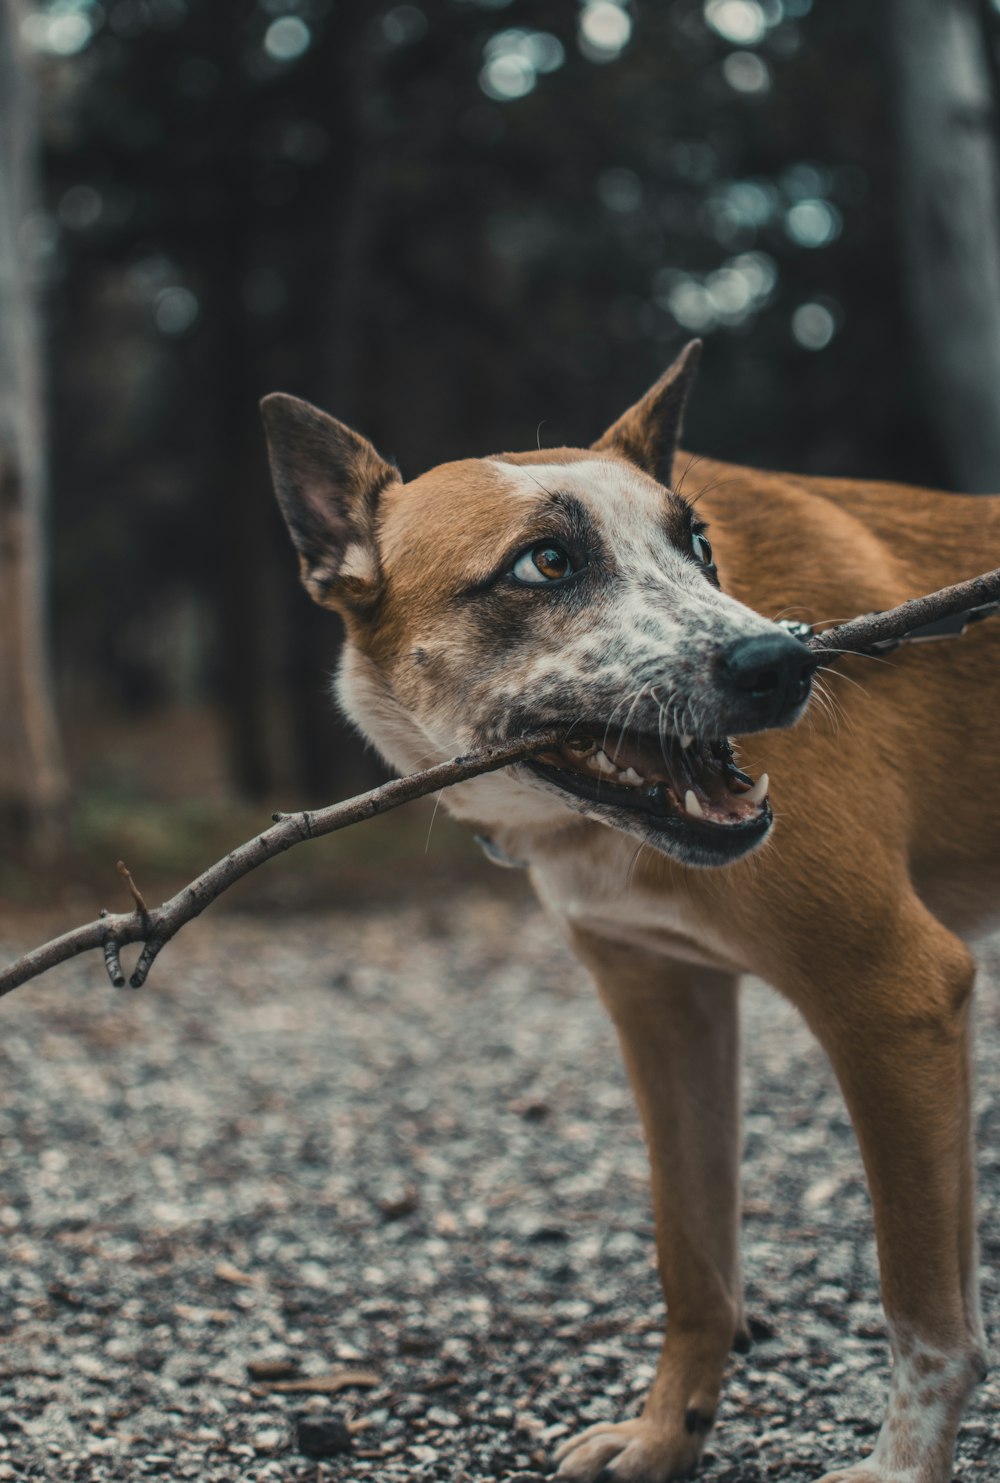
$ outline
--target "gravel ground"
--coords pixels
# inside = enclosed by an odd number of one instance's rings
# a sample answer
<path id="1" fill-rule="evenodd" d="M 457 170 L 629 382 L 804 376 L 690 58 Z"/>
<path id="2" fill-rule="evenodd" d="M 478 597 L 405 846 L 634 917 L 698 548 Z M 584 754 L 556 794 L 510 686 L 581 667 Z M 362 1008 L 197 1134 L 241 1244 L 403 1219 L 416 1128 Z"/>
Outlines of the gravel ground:
<path id="1" fill-rule="evenodd" d="M 148 990 L 114 994 L 91 956 L 3 1001 L 0 1232 L 2 1245 L 0 1479 L 119 1480 L 151 1475 L 196 1480 L 536 1479 L 557 1439 L 596 1419 L 633 1415 L 653 1371 L 663 1313 L 655 1276 L 644 1151 L 612 1036 L 583 975 L 533 905 L 472 893 L 396 912 L 271 918 L 218 915 L 189 927 L 156 964 Z M 762 987 L 745 990 L 747 1079 L 745 1241 L 749 1304 L 759 1342 L 733 1369 L 703 1475 L 716 1483 L 809 1480 L 868 1449 L 884 1393 L 887 1361 L 866 1195 L 847 1120 L 825 1062 L 791 1011 Z M 1000 1317 L 1000 998 L 988 984 L 980 999 L 980 1141 L 984 1295 L 991 1336 Z M 999 1384 L 980 1386 L 962 1435 L 957 1476 L 966 1481 L 1000 1476 Z M 347 1423 L 353 1451 L 320 1464 L 301 1455 L 294 1428 L 300 1417 Z M 270 1389 L 279 1376 L 329 1380 L 327 1393 Z"/>

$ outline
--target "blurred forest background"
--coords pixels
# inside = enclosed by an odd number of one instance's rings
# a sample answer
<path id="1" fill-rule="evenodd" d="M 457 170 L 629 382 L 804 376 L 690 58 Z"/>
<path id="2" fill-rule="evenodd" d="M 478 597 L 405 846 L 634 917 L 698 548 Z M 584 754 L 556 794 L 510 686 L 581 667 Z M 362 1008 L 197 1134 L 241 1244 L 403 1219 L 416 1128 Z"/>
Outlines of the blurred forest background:
<path id="1" fill-rule="evenodd" d="M 308 604 L 270 490 L 256 400 L 274 388 L 305 396 L 359 427 L 410 476 L 443 459 L 535 443 L 589 443 L 696 333 L 708 347 L 687 430 L 687 446 L 750 464 L 1000 490 L 1000 198 L 997 187 L 997 5 L 980 0 L 520 0 L 0 0 L 0 816 L 5 837 L 0 892 L 27 901 L 37 890 L 39 857 L 69 863 L 70 879 L 123 853 L 137 872 L 197 868 L 275 805 L 318 804 L 372 783 L 379 771 L 334 713 L 327 691 L 339 639 L 335 621 Z M 407 847 L 423 857 L 425 816 Z"/>

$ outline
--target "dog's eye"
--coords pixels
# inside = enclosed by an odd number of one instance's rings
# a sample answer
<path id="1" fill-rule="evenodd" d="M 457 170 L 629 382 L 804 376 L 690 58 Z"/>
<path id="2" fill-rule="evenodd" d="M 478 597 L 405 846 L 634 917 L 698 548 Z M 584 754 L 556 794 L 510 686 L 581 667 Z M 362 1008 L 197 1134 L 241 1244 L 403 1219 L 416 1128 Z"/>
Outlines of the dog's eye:
<path id="1" fill-rule="evenodd" d="M 691 537 L 692 550 L 697 560 L 709 568 L 713 565 L 713 554 L 711 545 L 707 538 L 702 533 L 694 532 Z"/>
<path id="2" fill-rule="evenodd" d="M 570 556 L 560 545 L 548 541 L 534 546 L 517 558 L 511 570 L 517 581 L 527 584 L 539 584 L 559 581 L 572 574 L 574 569 Z"/>

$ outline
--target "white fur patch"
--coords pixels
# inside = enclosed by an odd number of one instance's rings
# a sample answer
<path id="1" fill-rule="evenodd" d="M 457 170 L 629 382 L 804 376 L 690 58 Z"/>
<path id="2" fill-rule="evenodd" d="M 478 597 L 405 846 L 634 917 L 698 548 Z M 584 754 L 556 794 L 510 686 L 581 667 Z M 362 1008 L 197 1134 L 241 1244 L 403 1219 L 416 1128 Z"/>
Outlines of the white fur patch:
<path id="1" fill-rule="evenodd" d="M 693 912 L 690 898 L 683 893 L 669 894 L 660 889 L 646 889 L 632 879 L 640 848 L 634 839 L 615 830 L 603 839 L 600 853 L 568 849 L 551 853 L 532 869 L 532 882 L 542 903 L 558 918 L 610 940 L 705 967 L 730 968 L 738 972 L 746 969 L 737 943 L 728 941 L 722 923 L 701 921 Z"/>
<path id="2" fill-rule="evenodd" d="M 376 570 L 373 554 L 363 542 L 355 541 L 347 546 L 338 573 L 339 577 L 371 582 L 375 580 Z"/>
<path id="3" fill-rule="evenodd" d="M 858 1467 L 858 1478 L 871 1478 L 879 1483 L 948 1483 L 952 1476 L 952 1458 L 956 1432 L 970 1392 L 979 1377 L 982 1355 L 974 1344 L 959 1350 L 944 1351 L 897 1329 L 893 1333 L 895 1355 L 887 1413 L 871 1457 Z"/>

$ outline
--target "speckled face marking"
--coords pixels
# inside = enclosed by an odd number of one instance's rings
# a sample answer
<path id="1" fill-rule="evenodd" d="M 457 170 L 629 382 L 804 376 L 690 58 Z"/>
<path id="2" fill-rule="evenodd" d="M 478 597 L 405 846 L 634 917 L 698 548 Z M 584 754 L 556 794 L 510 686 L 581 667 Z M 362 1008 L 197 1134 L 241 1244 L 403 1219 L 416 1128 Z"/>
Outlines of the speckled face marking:
<path id="1" fill-rule="evenodd" d="M 622 459 L 604 455 L 568 454 L 551 461 L 506 457 L 447 467 L 385 496 L 379 543 L 386 587 L 380 632 L 348 653 L 341 678 L 341 699 L 397 766 L 545 728 L 566 736 L 564 745 L 507 774 L 470 784 L 448 803 L 467 818 L 531 830 L 558 828 L 570 813 L 598 818 L 690 864 L 724 864 L 761 843 L 772 825 L 765 778 L 754 780 L 738 770 L 728 738 L 733 731 L 757 729 L 757 698 L 743 693 L 727 671 L 727 655 L 755 645 L 791 658 L 801 675 L 778 724 L 796 719 L 808 695 L 809 655 L 772 624 L 719 589 L 707 539 L 686 502 Z M 456 490 L 438 518 L 440 481 Z"/>
<path id="2" fill-rule="evenodd" d="M 720 590 L 706 529 L 686 501 L 635 459 L 668 477 L 677 425 L 667 427 L 668 454 L 660 446 L 670 375 L 592 449 L 509 455 L 440 466 L 406 486 L 363 440 L 312 410 L 283 398 L 270 437 L 276 485 L 303 563 L 303 579 L 317 600 L 339 608 L 349 627 L 338 692 L 347 711 L 396 767 L 411 769 L 456 752 L 546 728 L 566 739 L 536 760 L 450 791 L 448 807 L 481 823 L 551 832 L 583 814 L 626 832 L 687 864 L 725 864 L 761 844 L 771 827 L 767 776 L 755 780 L 738 770 L 729 736 L 795 722 L 805 705 L 813 666 L 808 651 L 776 626 Z"/>

